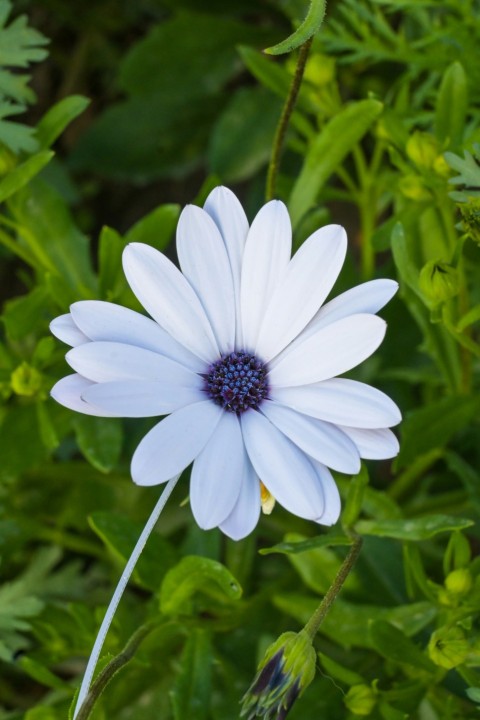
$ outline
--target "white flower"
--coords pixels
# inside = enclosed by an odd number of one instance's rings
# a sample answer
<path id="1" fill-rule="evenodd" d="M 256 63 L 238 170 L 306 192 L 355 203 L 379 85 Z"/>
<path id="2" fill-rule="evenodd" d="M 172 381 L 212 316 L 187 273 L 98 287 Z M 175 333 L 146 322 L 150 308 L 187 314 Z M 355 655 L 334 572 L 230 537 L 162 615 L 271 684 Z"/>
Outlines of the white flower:
<path id="1" fill-rule="evenodd" d="M 76 373 L 60 380 L 51 391 L 54 399 L 73 410 L 98 416 L 139 417 L 168 415 L 143 438 L 133 456 L 131 471 L 135 483 L 146 486 L 163 483 L 193 463 L 189 498 L 195 519 L 203 529 L 217 527 L 236 540 L 252 532 L 260 515 L 262 483 L 271 495 L 292 513 L 328 526 L 336 522 L 341 511 L 338 490 L 328 468 L 353 475 L 360 470 L 360 458 L 381 459 L 396 456 L 398 440 L 388 428 L 401 420 L 399 409 L 385 394 L 363 383 L 336 377 L 350 370 L 372 354 L 384 338 L 386 323 L 374 314 L 394 295 L 398 285 L 392 280 L 375 280 L 356 287 L 323 305 L 343 265 L 347 244 L 345 230 L 333 224 L 316 231 L 291 258 L 291 224 L 283 202 L 271 201 L 262 208 L 249 228 L 243 209 L 234 194 L 222 186 L 211 193 L 203 209 L 190 205 L 182 212 L 177 229 L 177 250 L 182 273 L 169 259 L 151 247 L 133 242 L 123 253 L 123 268 L 132 290 L 153 319 L 109 302 L 83 301 L 71 305 L 71 312 L 51 322 L 52 333 L 73 347 L 65 357 Z"/>

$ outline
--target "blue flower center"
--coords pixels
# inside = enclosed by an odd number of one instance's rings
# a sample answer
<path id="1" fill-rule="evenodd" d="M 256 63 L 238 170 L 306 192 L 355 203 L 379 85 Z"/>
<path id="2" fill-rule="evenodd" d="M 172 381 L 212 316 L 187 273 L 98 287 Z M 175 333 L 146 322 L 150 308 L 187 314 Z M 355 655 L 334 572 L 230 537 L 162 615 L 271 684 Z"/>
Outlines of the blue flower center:
<path id="1" fill-rule="evenodd" d="M 205 383 L 205 390 L 211 399 L 226 410 L 240 414 L 251 408 L 258 408 L 262 401 L 268 397 L 269 390 L 267 366 L 254 355 L 244 351 L 236 351 L 222 357 L 211 365 L 204 377 Z"/>

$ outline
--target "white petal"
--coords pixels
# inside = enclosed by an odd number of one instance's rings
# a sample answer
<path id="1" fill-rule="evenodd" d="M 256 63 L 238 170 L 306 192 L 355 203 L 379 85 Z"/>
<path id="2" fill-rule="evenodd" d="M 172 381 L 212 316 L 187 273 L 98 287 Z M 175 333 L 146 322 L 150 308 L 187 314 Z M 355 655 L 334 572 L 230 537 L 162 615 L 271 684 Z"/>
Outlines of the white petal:
<path id="1" fill-rule="evenodd" d="M 248 220 L 240 203 L 232 191 L 224 187 L 216 187 L 209 195 L 204 206 L 205 211 L 211 216 L 220 231 L 225 244 L 231 268 L 235 295 L 236 319 L 236 347 L 242 347 L 240 312 L 240 285 L 242 261 L 246 239 L 249 227 Z"/>
<path id="2" fill-rule="evenodd" d="M 316 473 L 308 457 L 264 416 L 257 411 L 249 410 L 241 416 L 242 430 L 246 448 L 254 469 L 268 490 L 282 506 L 300 517 L 314 520 L 322 515 L 324 508 L 323 492 Z"/>
<path id="3" fill-rule="evenodd" d="M 341 501 L 339 492 L 336 484 L 328 468 L 313 459 L 312 463 L 322 486 L 325 503 L 324 512 L 320 517 L 316 518 L 316 522 L 323 525 L 330 526 L 336 523 L 340 515 L 341 509 Z"/>
<path id="4" fill-rule="evenodd" d="M 260 517 L 261 503 L 260 482 L 248 458 L 247 458 L 244 468 L 244 475 L 241 486 L 240 495 L 231 513 L 219 526 L 222 532 L 234 540 L 239 540 L 250 534 L 256 526 Z"/>
<path id="5" fill-rule="evenodd" d="M 182 272 L 196 292 L 209 319 L 220 350 L 222 354 L 233 351 L 235 340 L 235 312 L 233 280 L 226 248 L 219 230 L 210 216 L 201 208 L 191 205 L 185 208 L 180 217 L 177 229 L 177 253 Z"/>
<path id="6" fill-rule="evenodd" d="M 190 387 L 198 387 L 198 375 L 172 360 L 149 350 L 125 344 L 113 342 L 91 342 L 72 349 L 66 354 L 66 359 L 73 369 L 85 377 L 96 382 L 107 382 L 121 380 L 154 380 L 177 386 Z"/>
<path id="7" fill-rule="evenodd" d="M 170 260 L 153 248 L 139 243 L 130 243 L 123 252 L 123 263 L 124 271 L 130 286 L 138 299 L 153 318 L 175 339 L 205 361 L 210 362 L 218 356 L 219 352 L 213 332 L 207 317 L 195 292 L 186 279 Z"/>
<path id="8" fill-rule="evenodd" d="M 291 252 L 291 224 L 287 209 L 283 203 L 275 200 L 268 203 L 259 211 L 252 224 L 247 237 L 243 262 L 241 282 L 241 311 L 243 331 L 244 349 L 254 350 L 265 311 L 276 288 L 282 281 L 289 263 Z"/>
<path id="9" fill-rule="evenodd" d="M 238 499 L 244 474 L 244 468 L 247 460 L 239 420 L 234 413 L 224 412 L 213 433 L 209 440 L 194 462 L 191 475 L 190 490 L 190 502 L 193 514 L 198 525 L 203 529 L 207 530 L 217 526 L 228 517 Z"/>
<path id="10" fill-rule="evenodd" d="M 333 287 L 344 261 L 347 247 L 347 237 L 344 229 L 337 225 L 330 225 L 319 230 L 307 239 L 291 260 L 283 281 L 276 289 L 264 316 L 256 349 L 261 359 L 268 361 L 284 348 L 300 333 L 315 314 Z"/>
<path id="11" fill-rule="evenodd" d="M 131 466 L 131 475 L 136 484 L 144 486 L 150 486 L 165 482 L 182 471 L 196 458 L 210 438 L 216 427 L 223 412 L 221 408 L 209 400 L 185 407 L 171 414 L 159 423 L 142 439 L 133 456 Z"/>
<path id="12" fill-rule="evenodd" d="M 205 363 L 179 343 L 154 321 L 128 308 L 104 301 L 87 300 L 74 303 L 71 307 L 71 312 L 75 322 L 88 338 L 95 341 L 110 341 L 124 343 L 140 347 L 157 352 L 178 362 L 195 371 L 203 371 Z"/>
<path id="13" fill-rule="evenodd" d="M 303 415 L 292 409 L 266 400 L 261 407 L 261 412 L 282 432 L 303 451 L 323 464 L 339 472 L 357 474 L 360 469 L 360 458 L 355 444 L 340 430 L 336 426 L 308 416 Z"/>
<path id="14" fill-rule="evenodd" d="M 198 387 L 184 387 L 164 381 L 126 380 L 93 384 L 82 393 L 82 397 L 87 403 L 106 411 L 118 417 L 154 417 L 168 414 L 175 411 L 184 406 L 206 400 L 201 388 L 201 379 L 199 378 Z"/>
<path id="15" fill-rule="evenodd" d="M 401 414 L 395 403 L 384 393 L 364 383 L 344 378 L 334 378 L 314 384 L 291 387 L 272 388 L 270 393 L 271 399 L 307 415 L 339 425 L 345 425 L 362 428 L 371 428 L 388 427 L 398 424 L 401 420 Z"/>
<path id="16" fill-rule="evenodd" d="M 372 354 L 382 342 L 386 329 L 386 322 L 375 315 L 359 314 L 350 316 L 327 326 L 294 348 L 288 347 L 273 361 L 269 374 L 269 379 L 272 386 L 296 386 L 325 380 L 346 372 L 356 366 Z"/>
<path id="17" fill-rule="evenodd" d="M 73 319 L 70 313 L 59 316 L 53 320 L 52 320 L 49 327 L 53 335 L 66 344 L 73 347 L 88 342 L 89 338 L 78 328 Z"/>
<path id="18" fill-rule="evenodd" d="M 70 409 L 84 414 L 102 417 L 113 417 L 112 413 L 91 406 L 82 399 L 82 394 L 94 384 L 85 378 L 77 374 L 73 374 L 63 378 L 54 385 L 50 392 L 52 398 L 62 405 Z"/>
<path id="19" fill-rule="evenodd" d="M 300 342 L 313 335 L 320 329 L 330 324 L 353 314 L 375 314 L 386 305 L 398 289 L 398 282 L 388 279 L 376 279 L 359 285 L 343 293 L 323 306 L 307 326 L 302 334 L 297 338 L 296 342 Z"/>
<path id="20" fill-rule="evenodd" d="M 347 427 L 343 426 L 341 429 L 350 437 L 357 447 L 362 458 L 379 460 L 393 458 L 399 453 L 399 444 L 397 439 L 393 432 L 385 428 L 377 429 L 363 429 Z"/>

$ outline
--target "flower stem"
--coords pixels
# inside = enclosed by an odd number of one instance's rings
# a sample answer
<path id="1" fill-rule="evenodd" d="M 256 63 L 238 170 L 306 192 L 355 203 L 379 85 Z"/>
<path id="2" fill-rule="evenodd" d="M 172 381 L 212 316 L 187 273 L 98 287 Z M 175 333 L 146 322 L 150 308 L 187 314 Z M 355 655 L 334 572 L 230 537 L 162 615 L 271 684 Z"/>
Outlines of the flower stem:
<path id="1" fill-rule="evenodd" d="M 291 83 L 287 97 L 276 129 L 268 171 L 266 189 L 266 201 L 274 199 L 275 195 L 276 181 L 278 173 L 281 153 L 283 148 L 286 133 L 301 85 L 306 63 L 311 45 L 314 37 L 310 37 L 300 48 L 295 73 Z"/>
<path id="2" fill-rule="evenodd" d="M 318 631 L 320 626 L 332 605 L 342 588 L 348 576 L 353 568 L 360 553 L 363 541 L 359 535 L 352 534 L 353 542 L 348 553 L 335 578 L 320 604 L 307 623 L 304 628 L 312 640 Z"/>
<path id="3" fill-rule="evenodd" d="M 72 720 L 89 716 L 78 714 L 83 712 L 83 705 L 86 700 L 97 662 L 107 634 L 121 598 L 137 562 L 158 519 L 178 480 L 179 475 L 171 479 L 167 484 L 152 512 L 136 544 L 121 576 L 106 612 L 95 641 L 86 669 L 77 700 Z"/>
<path id="4" fill-rule="evenodd" d="M 91 713 L 96 702 L 110 681 L 117 672 L 132 659 L 141 643 L 156 626 L 156 623 L 149 623 L 140 627 L 131 637 L 122 651 L 108 663 L 93 683 L 77 715 L 76 716 L 77 720 L 87 720 Z"/>

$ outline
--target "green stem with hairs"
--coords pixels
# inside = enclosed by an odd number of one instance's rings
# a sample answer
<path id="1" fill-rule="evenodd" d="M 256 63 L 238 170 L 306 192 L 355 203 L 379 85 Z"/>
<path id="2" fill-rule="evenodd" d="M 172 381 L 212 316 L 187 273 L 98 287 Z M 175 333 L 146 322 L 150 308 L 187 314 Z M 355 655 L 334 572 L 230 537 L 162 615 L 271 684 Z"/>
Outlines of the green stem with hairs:
<path id="1" fill-rule="evenodd" d="M 301 85 L 306 63 L 313 38 L 311 36 L 300 48 L 295 73 L 291 83 L 288 95 L 285 102 L 275 134 L 270 161 L 268 169 L 266 189 L 266 201 L 273 200 L 275 196 L 276 182 L 280 162 L 280 158 L 284 143 L 286 134 L 290 120 Z"/>
<path id="2" fill-rule="evenodd" d="M 360 536 L 352 533 L 353 542 L 346 557 L 338 571 L 336 576 L 320 604 L 307 623 L 304 628 L 312 640 L 318 631 L 320 626 L 342 588 L 348 576 L 352 570 L 360 553 L 363 541 Z"/>
<path id="3" fill-rule="evenodd" d="M 152 622 L 141 626 L 131 637 L 122 651 L 108 663 L 92 684 L 87 696 L 84 701 L 77 715 L 76 720 L 86 720 L 89 718 L 94 706 L 104 690 L 116 673 L 128 663 L 134 656 L 143 640 L 157 627 L 157 623 Z"/>

